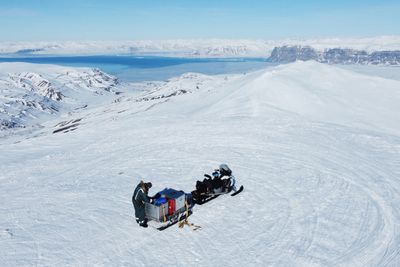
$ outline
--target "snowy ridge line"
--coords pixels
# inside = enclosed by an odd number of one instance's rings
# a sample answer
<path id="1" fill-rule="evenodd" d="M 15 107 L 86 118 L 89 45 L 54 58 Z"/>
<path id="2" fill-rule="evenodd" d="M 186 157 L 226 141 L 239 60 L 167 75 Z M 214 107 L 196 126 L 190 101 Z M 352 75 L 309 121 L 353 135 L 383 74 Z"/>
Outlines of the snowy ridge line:
<path id="1" fill-rule="evenodd" d="M 228 75 L 210 76 L 193 73 L 187 73 L 177 78 L 173 78 L 166 82 L 133 84 L 129 85 L 140 90 L 133 94 L 127 94 L 117 98 L 111 96 L 116 94 L 104 95 L 104 101 L 116 104 L 122 101 L 133 101 L 137 102 L 168 99 L 177 96 L 182 96 L 196 92 L 200 95 L 215 94 L 219 100 L 217 90 L 232 84 L 229 95 L 223 98 L 221 103 L 210 103 L 211 108 L 207 107 L 205 114 L 212 112 L 223 114 L 231 111 L 238 114 L 247 114 L 253 116 L 265 113 L 263 105 L 267 104 L 273 107 L 286 112 L 293 112 L 305 116 L 310 116 L 318 119 L 330 121 L 329 117 L 343 118 L 340 120 L 333 120 L 330 122 L 347 125 L 356 125 L 371 128 L 371 121 L 376 121 L 375 125 L 384 124 L 378 114 L 383 118 L 394 119 L 397 115 L 392 112 L 386 111 L 382 113 L 384 109 L 380 108 L 368 120 L 361 110 L 376 109 L 373 107 L 369 107 L 362 101 L 353 102 L 360 110 L 352 116 L 360 120 L 354 124 L 342 110 L 335 117 L 332 110 L 321 106 L 322 101 L 331 101 L 329 107 L 339 106 L 344 104 L 328 96 L 322 88 L 317 91 L 309 90 L 316 86 L 311 83 L 307 87 L 302 80 L 290 74 L 293 71 L 298 72 L 297 68 L 304 68 L 304 73 L 308 73 L 308 78 L 322 84 L 321 75 L 310 70 L 318 63 L 310 62 L 299 62 L 293 65 L 276 67 L 270 70 L 264 70 L 244 75 Z M 78 72 L 68 69 L 66 77 L 79 77 L 78 82 L 68 80 L 65 84 L 65 74 L 53 74 L 55 84 L 63 80 L 63 85 L 73 89 L 75 95 L 73 112 L 83 108 L 86 110 L 88 101 L 94 95 L 82 94 L 82 87 L 100 96 L 107 92 L 116 92 L 126 90 L 118 81 L 97 70 L 93 70 L 94 78 L 85 72 L 83 76 Z M 340 83 L 342 87 L 337 88 L 344 94 L 350 94 L 345 99 L 350 103 L 350 99 L 357 98 L 359 94 L 351 95 L 353 90 L 351 84 L 359 79 L 367 79 L 370 85 L 368 90 L 362 94 L 380 95 L 378 83 L 391 88 L 397 87 L 398 81 L 372 77 L 368 77 L 337 68 L 332 68 L 328 66 L 318 65 L 324 72 L 334 74 L 324 76 L 328 80 L 332 80 L 332 77 L 337 77 L 333 83 L 338 83 L 342 77 L 347 77 L 352 83 Z M 15 110 L 19 111 L 18 103 L 22 103 L 22 107 L 27 106 L 31 108 L 38 107 L 50 114 L 57 113 L 70 104 L 57 102 L 57 106 L 35 102 L 15 100 L 15 105 L 10 105 L 11 101 L 5 102 L 2 115 L 11 114 L 6 112 L 13 106 Z M 380 97 L 382 102 L 386 101 L 395 107 L 394 101 Z M 130 108 L 125 108 L 118 111 L 119 114 L 125 113 Z M 252 95 L 243 95 L 242 90 L 248 90 Z M 295 78 L 284 82 L 286 76 Z M 287 94 L 291 99 L 282 99 Z M 48 102 L 53 100 L 44 97 Z M 7 118 L 3 121 L 14 121 Z M 282 77 L 281 81 L 274 77 Z M 18 126 L 12 124 L 8 128 Z M 308 106 L 305 110 L 301 105 Z M 274 88 L 280 88 L 279 92 Z M 106 76 L 104 80 L 99 79 Z M 84 80 L 88 78 L 89 82 Z"/>
<path id="2" fill-rule="evenodd" d="M 215 83 L 221 79 L 217 76 L 214 77 L 198 73 L 192 73 L 188 72 L 181 75 L 181 76 L 169 79 L 167 82 L 157 84 L 154 84 L 154 88 L 149 87 L 150 89 L 137 97 L 136 96 L 135 102 L 149 101 L 154 100 L 168 98 L 181 95 L 188 94 L 192 93 L 206 87 L 210 89 L 216 87 Z M 226 77 L 229 75 L 225 75 Z"/>
<path id="3" fill-rule="evenodd" d="M 309 39 L 255 40 L 215 39 L 179 40 L 147 40 L 125 41 L 75 41 L 53 42 L 0 42 L 0 54 L 33 55 L 41 55 L 49 54 L 53 55 L 94 54 L 114 54 L 151 55 L 194 57 L 269 57 L 273 49 L 280 46 L 311 46 L 318 50 L 322 50 L 332 48 L 346 48 L 360 50 L 364 50 L 368 52 L 379 51 L 387 51 L 400 50 L 400 36 L 377 36 L 379 37 L 357 38 L 331 38 Z"/>

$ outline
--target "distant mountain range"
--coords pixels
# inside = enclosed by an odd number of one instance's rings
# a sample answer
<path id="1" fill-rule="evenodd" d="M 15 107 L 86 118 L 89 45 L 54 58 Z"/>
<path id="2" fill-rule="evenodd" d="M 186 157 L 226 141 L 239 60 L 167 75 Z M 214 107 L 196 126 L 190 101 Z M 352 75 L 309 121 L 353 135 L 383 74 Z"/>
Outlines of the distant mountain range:
<path id="1" fill-rule="evenodd" d="M 400 65 L 400 50 L 396 51 L 377 51 L 369 53 L 363 50 L 333 48 L 320 51 L 308 46 L 304 47 L 300 46 L 284 46 L 282 47 L 275 47 L 272 52 L 269 60 L 273 62 L 282 63 L 294 62 L 298 60 L 306 61 L 313 60 L 323 63 L 334 64 L 362 64 L 385 65 Z"/>
<path id="2" fill-rule="evenodd" d="M 147 40 L 125 41 L 74 41 L 52 42 L 0 42 L 0 56 L 56 55 L 144 55 L 182 57 L 260 57 L 269 58 L 276 47 L 311 47 L 317 51 L 322 51 L 335 48 L 344 49 L 361 50 L 370 53 L 377 51 L 395 51 L 400 50 L 400 36 L 379 36 L 381 37 L 361 38 L 338 38 L 310 39 L 306 40 L 298 39 L 266 40 L 242 40 L 220 39 L 173 40 Z"/>

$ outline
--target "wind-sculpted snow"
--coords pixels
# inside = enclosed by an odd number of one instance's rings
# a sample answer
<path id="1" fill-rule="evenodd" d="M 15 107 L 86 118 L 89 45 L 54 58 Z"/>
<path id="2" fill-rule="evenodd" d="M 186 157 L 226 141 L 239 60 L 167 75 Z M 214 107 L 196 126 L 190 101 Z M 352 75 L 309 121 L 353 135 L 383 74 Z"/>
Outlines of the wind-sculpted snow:
<path id="1" fill-rule="evenodd" d="M 113 96 L 109 103 L 81 110 L 63 118 L 46 122 L 38 132 L 24 137 L 11 136 L 0 141 L 0 262 L 2 266 L 79 266 L 83 265 L 132 266 L 293 266 L 396 266 L 400 264 L 400 136 L 399 81 L 366 75 L 313 62 L 299 62 L 244 75 L 224 76 L 207 76 L 192 74 L 162 83 L 147 84 L 141 93 Z M 139 227 L 134 219 L 131 197 L 135 186 L 142 179 L 153 182 L 152 194 L 168 186 L 190 192 L 205 172 L 210 172 L 221 162 L 228 163 L 237 179 L 246 189 L 236 197 L 222 196 L 202 206 L 195 206 L 189 221 L 201 226 L 203 230 L 193 231 L 189 228 L 172 227 L 162 232 Z M 52 133 L 58 128 L 77 125 L 73 131 Z M 161 98 L 179 90 L 185 90 L 189 93 Z M 147 95 L 155 97 L 146 101 L 136 101 Z"/>

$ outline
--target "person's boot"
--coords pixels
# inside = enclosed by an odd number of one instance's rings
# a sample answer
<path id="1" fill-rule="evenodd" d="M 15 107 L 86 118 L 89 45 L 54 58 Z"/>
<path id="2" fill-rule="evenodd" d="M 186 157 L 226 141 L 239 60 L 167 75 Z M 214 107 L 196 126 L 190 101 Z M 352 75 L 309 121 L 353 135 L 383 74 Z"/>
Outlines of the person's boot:
<path id="1" fill-rule="evenodd" d="M 148 223 L 147 217 L 143 222 L 139 224 L 141 226 L 145 228 L 149 227 L 148 226 L 147 221 Z"/>

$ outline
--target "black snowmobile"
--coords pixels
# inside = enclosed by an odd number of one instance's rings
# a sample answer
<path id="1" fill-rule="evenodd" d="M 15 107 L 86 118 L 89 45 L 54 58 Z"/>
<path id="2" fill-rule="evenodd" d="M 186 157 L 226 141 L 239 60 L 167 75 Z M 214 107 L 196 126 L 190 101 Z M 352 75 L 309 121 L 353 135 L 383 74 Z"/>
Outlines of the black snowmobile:
<path id="1" fill-rule="evenodd" d="M 232 175 L 232 171 L 227 164 L 221 164 L 218 169 L 214 170 L 211 176 L 207 174 L 203 175 L 206 177 L 201 181 L 197 181 L 195 190 L 191 192 L 192 197 L 195 204 L 201 205 L 214 199 L 221 195 L 227 194 L 233 192 L 230 196 L 234 196 L 242 192 L 244 188 L 242 184 L 238 190 L 236 187 L 236 178 Z"/>

